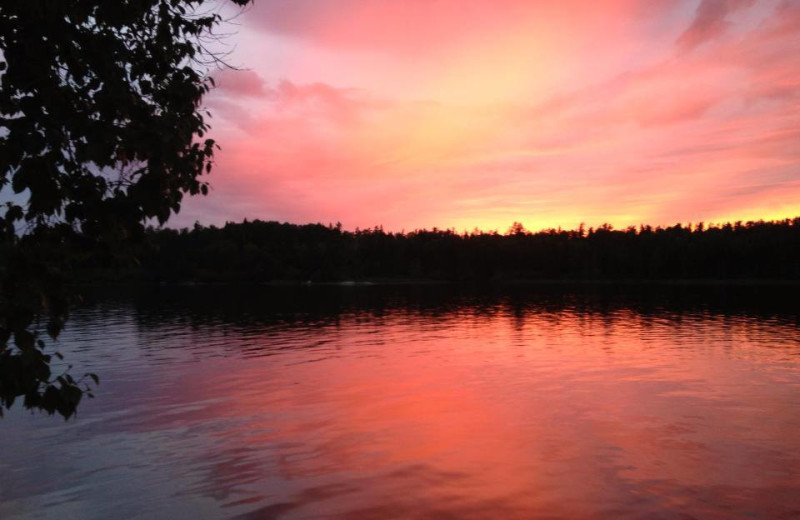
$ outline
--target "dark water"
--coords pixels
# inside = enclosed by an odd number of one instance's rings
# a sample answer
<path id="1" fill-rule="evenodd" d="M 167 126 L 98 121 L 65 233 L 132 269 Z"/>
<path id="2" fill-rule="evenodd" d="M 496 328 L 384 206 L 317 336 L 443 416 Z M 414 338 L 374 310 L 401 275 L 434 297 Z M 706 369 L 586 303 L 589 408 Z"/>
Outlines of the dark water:
<path id="1" fill-rule="evenodd" d="M 162 289 L 129 296 L 102 297 L 73 316 L 59 346 L 79 372 L 92 369 L 103 378 L 96 399 L 82 403 L 77 419 L 68 422 L 15 410 L 0 422 L 0 518 L 106 519 L 111 518 L 549 518 L 667 519 L 800 518 L 800 331 L 793 289 L 627 289 L 509 288 L 491 291 L 431 286 L 427 287 L 277 288 L 242 290 L 211 288 Z"/>

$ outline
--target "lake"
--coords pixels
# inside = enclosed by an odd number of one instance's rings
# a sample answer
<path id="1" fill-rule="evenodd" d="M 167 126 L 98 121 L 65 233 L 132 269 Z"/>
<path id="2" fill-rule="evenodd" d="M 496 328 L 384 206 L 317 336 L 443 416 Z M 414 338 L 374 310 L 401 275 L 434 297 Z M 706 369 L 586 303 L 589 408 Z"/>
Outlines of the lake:
<path id="1" fill-rule="evenodd" d="M 72 375 L 95 371 L 102 379 L 95 398 L 81 403 L 77 417 L 68 421 L 14 409 L 0 421 L 0 517 L 4 519 L 214 518 L 337 518 L 346 519 L 433 518 L 661 519 L 800 518 L 800 314 L 793 287 L 612 287 L 526 286 L 486 288 L 429 285 L 344 287 L 158 288 L 93 295 L 71 318 L 57 346 L 73 366 Z"/>

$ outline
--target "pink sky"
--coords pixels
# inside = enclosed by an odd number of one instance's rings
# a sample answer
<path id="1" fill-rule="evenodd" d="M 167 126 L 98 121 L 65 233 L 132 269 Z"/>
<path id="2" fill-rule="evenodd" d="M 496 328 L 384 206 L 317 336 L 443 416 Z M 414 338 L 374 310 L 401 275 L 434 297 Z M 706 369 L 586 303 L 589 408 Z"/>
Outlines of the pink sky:
<path id="1" fill-rule="evenodd" d="M 255 218 L 296 222 L 341 222 L 346 228 L 382 226 L 395 231 L 426 227 L 506 230 L 515 219 L 532 229 L 609 222 L 617 226 L 800 216 L 800 0 L 618 0 L 590 1 L 479 0 L 259 0 L 241 17 L 229 44 L 236 46 L 228 60 L 244 70 L 217 72 L 218 87 L 206 100 L 220 146 L 209 197 L 190 200 L 173 224 L 215 223 Z"/>

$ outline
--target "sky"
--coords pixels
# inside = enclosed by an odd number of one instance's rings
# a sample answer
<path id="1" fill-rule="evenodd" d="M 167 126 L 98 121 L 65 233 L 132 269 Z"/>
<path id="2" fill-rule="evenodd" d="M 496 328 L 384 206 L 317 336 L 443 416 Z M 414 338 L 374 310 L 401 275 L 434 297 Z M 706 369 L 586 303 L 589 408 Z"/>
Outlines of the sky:
<path id="1" fill-rule="evenodd" d="M 190 199 L 172 225 L 213 224 L 250 219 L 343 224 L 346 229 L 380 226 L 393 231 L 432 227 L 505 231 L 516 220 L 533 229 L 610 223 L 615 226 L 782 218 L 800 215 L 800 0 L 615 0 L 591 1 L 481 0 L 259 0 L 227 27 L 228 62 L 240 69 L 214 72 L 217 86 L 205 99 L 219 146 L 209 197 Z"/>

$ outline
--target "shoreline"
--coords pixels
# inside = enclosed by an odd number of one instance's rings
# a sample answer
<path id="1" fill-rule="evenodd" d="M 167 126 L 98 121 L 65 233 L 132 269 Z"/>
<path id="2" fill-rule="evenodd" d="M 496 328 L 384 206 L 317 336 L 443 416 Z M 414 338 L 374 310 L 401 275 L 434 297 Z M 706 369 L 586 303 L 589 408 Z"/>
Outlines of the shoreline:
<path id="1" fill-rule="evenodd" d="M 749 287 L 765 286 L 774 287 L 800 287 L 800 280 L 758 279 L 518 279 L 477 281 L 472 279 L 459 281 L 426 279 L 368 279 L 362 280 L 325 281 L 320 282 L 291 280 L 280 280 L 264 282 L 255 282 L 243 280 L 217 281 L 116 281 L 80 282 L 72 285 L 76 287 L 115 287 L 126 286 L 169 287 L 221 286 L 236 287 L 246 286 L 279 287 L 356 287 L 417 286 L 501 287 L 506 286 L 632 286 L 664 286 Z"/>

